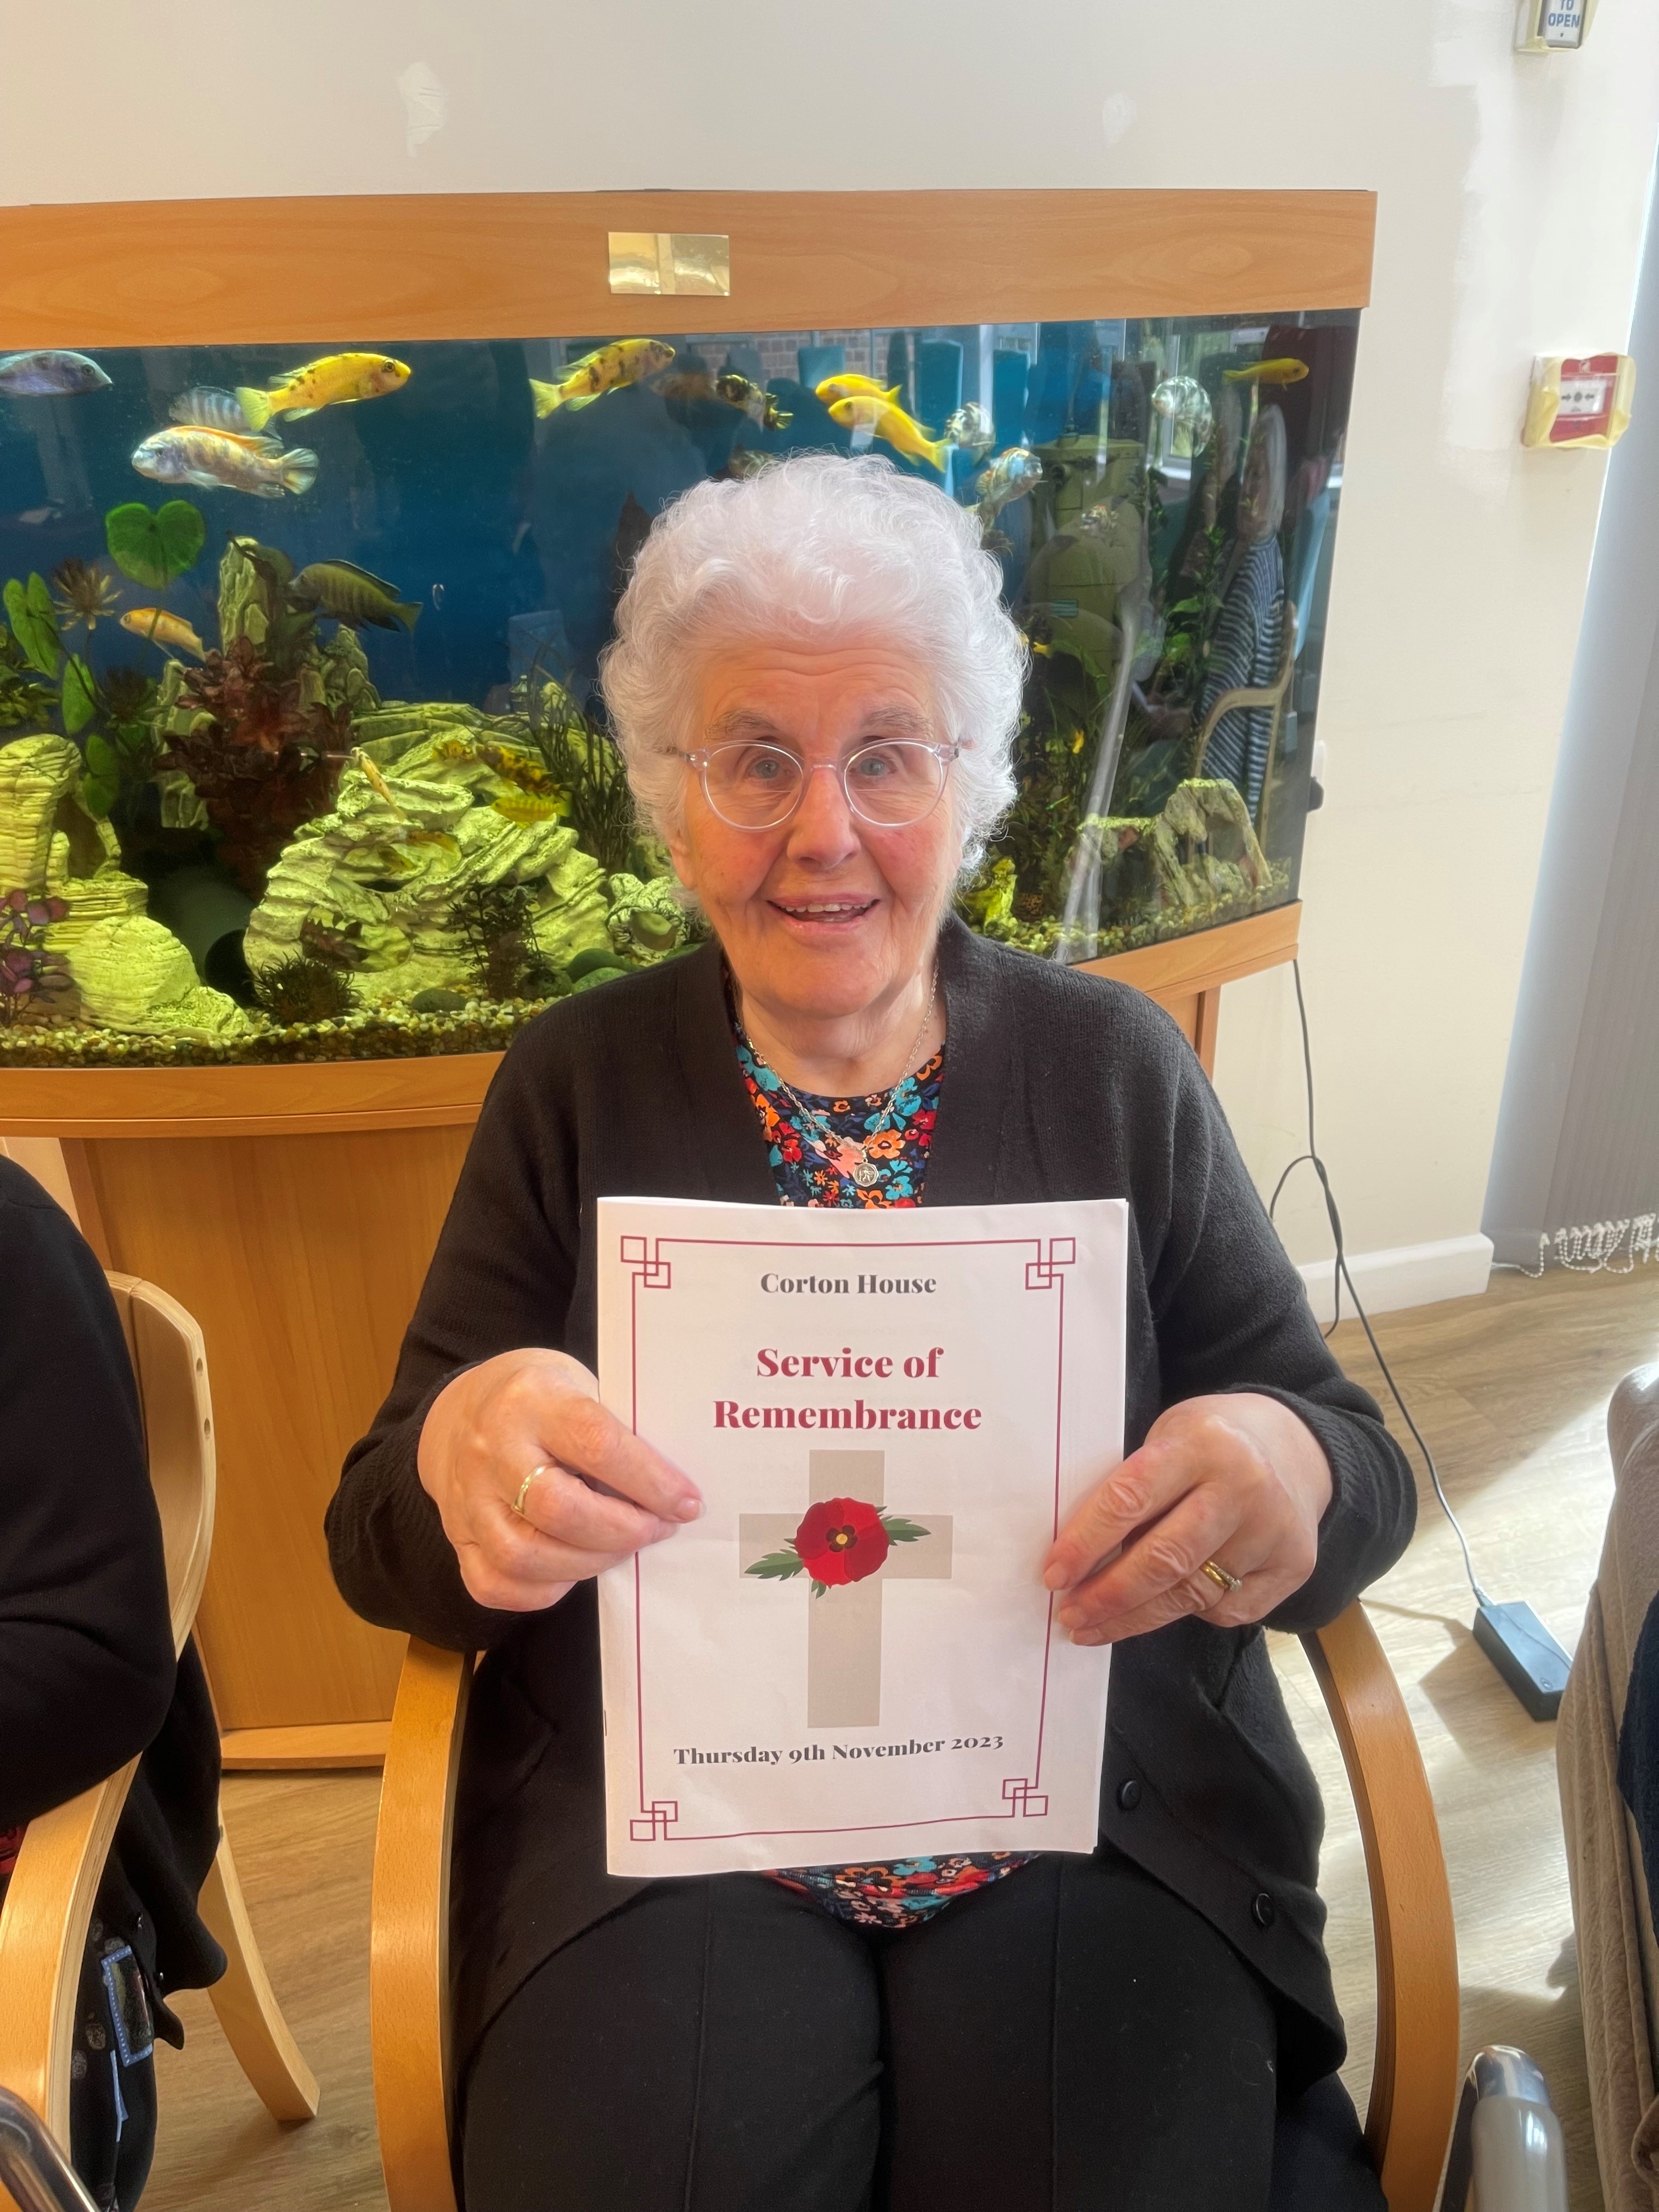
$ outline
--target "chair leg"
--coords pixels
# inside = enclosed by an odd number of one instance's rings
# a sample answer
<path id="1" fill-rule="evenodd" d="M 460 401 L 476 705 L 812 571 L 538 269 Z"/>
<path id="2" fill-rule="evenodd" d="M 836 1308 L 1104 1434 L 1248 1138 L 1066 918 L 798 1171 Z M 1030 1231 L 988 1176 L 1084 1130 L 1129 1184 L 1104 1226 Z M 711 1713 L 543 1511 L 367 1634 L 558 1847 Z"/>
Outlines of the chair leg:
<path id="1" fill-rule="evenodd" d="M 228 1973 L 209 1991 L 218 2021 L 246 2078 L 273 2117 L 280 2121 L 304 2121 L 314 2117 L 319 2102 L 317 2081 L 296 2045 L 274 1996 L 248 1916 L 228 1838 L 222 1827 L 220 1844 L 198 1903 L 202 1918 L 228 1955 Z"/>

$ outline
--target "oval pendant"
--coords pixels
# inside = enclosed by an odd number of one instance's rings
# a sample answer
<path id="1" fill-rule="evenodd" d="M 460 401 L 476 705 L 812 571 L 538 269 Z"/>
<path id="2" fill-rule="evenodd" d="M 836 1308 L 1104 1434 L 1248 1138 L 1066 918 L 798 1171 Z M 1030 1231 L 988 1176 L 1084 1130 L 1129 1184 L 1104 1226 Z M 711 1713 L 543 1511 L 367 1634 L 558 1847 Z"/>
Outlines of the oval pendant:
<path id="1" fill-rule="evenodd" d="M 866 1158 L 863 1158 L 851 1170 L 851 1178 L 858 1187 L 869 1189 L 879 1182 L 879 1171 L 876 1165 Z"/>

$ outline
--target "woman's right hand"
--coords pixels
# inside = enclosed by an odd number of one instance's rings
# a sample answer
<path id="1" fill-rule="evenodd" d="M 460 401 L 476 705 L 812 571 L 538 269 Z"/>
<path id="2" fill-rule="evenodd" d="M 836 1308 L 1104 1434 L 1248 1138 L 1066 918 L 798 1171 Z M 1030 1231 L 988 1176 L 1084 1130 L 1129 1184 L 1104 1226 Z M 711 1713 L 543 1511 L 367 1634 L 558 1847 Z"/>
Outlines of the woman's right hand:
<path id="1" fill-rule="evenodd" d="M 693 1484 L 620 1423 L 599 1401 L 597 1379 L 578 1362 L 555 1350 L 526 1348 L 496 1356 L 460 1374 L 434 1401 L 422 1428 L 416 1462 L 422 1485 L 435 1502 L 469 1594 L 481 1605 L 503 1611 L 534 1612 L 557 1603 L 577 1581 L 596 1574 L 701 1515 L 703 1502 Z"/>

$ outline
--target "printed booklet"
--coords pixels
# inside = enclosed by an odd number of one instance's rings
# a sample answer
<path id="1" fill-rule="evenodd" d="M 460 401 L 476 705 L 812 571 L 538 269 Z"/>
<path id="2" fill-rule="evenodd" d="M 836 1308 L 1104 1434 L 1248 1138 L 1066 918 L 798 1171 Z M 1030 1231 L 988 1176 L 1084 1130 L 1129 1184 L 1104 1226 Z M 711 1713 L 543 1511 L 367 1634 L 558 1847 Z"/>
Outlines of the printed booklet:
<path id="1" fill-rule="evenodd" d="M 1060 1524 L 1121 1457 L 1127 1207 L 1120 1200 L 968 1208 L 805 1209 L 631 1199 L 599 1200 L 599 1378 L 605 1404 L 697 1484 L 707 1504 L 702 1517 L 600 1577 L 609 1865 L 614 1874 L 651 1875 L 888 1861 L 945 1853 L 1094 1849 L 1110 1650 L 1073 1646 L 1055 1624 L 1042 1562 Z"/>

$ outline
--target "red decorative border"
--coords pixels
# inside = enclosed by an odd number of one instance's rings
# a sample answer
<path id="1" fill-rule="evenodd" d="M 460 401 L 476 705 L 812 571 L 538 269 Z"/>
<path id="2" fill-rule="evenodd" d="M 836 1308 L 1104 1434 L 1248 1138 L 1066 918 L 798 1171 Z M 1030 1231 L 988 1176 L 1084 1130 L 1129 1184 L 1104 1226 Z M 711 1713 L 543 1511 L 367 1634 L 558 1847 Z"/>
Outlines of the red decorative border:
<path id="1" fill-rule="evenodd" d="M 630 1819 L 630 1837 L 634 1842 L 644 1842 L 667 1838 L 667 1828 L 678 1821 L 678 1801 L 653 1801 L 645 1810 L 642 1817 Z"/>
<path id="2" fill-rule="evenodd" d="M 1032 1780 L 1024 1778 L 1007 1778 L 1003 1781 L 1001 1795 L 1012 1811 L 1017 1810 L 1023 1817 L 1046 1816 L 1048 1811 L 1048 1795 L 1037 1791 Z"/>
<path id="3" fill-rule="evenodd" d="M 808 1250 L 952 1250 L 1030 1247 L 1033 1256 L 1026 1262 L 1024 1281 L 1027 1291 L 1056 1290 L 1056 1344 L 1053 1533 L 1059 1532 L 1065 1358 L 1065 1283 L 1063 1271 L 1076 1262 L 1076 1240 L 1071 1237 L 949 1238 L 823 1240 L 659 1237 L 626 1235 L 620 1239 L 619 1260 L 630 1272 L 629 1422 L 638 1433 L 637 1372 L 638 1298 L 640 1291 L 672 1288 L 672 1263 L 664 1254 L 669 1245 L 795 1252 Z M 1049 1800 L 1040 1788 L 1055 1595 L 1048 1595 L 1035 1751 L 1030 1776 L 1004 1778 L 1000 1808 L 908 1822 L 878 1821 L 842 1826 L 670 1834 L 680 1820 L 678 1800 L 648 1797 L 644 1776 L 643 1718 L 642 1592 L 638 1553 L 634 1557 L 635 1661 L 636 1759 L 639 1814 L 629 1820 L 630 1839 L 636 1843 L 700 1842 L 774 1837 L 850 1835 L 987 1820 L 1047 1816 Z"/>

